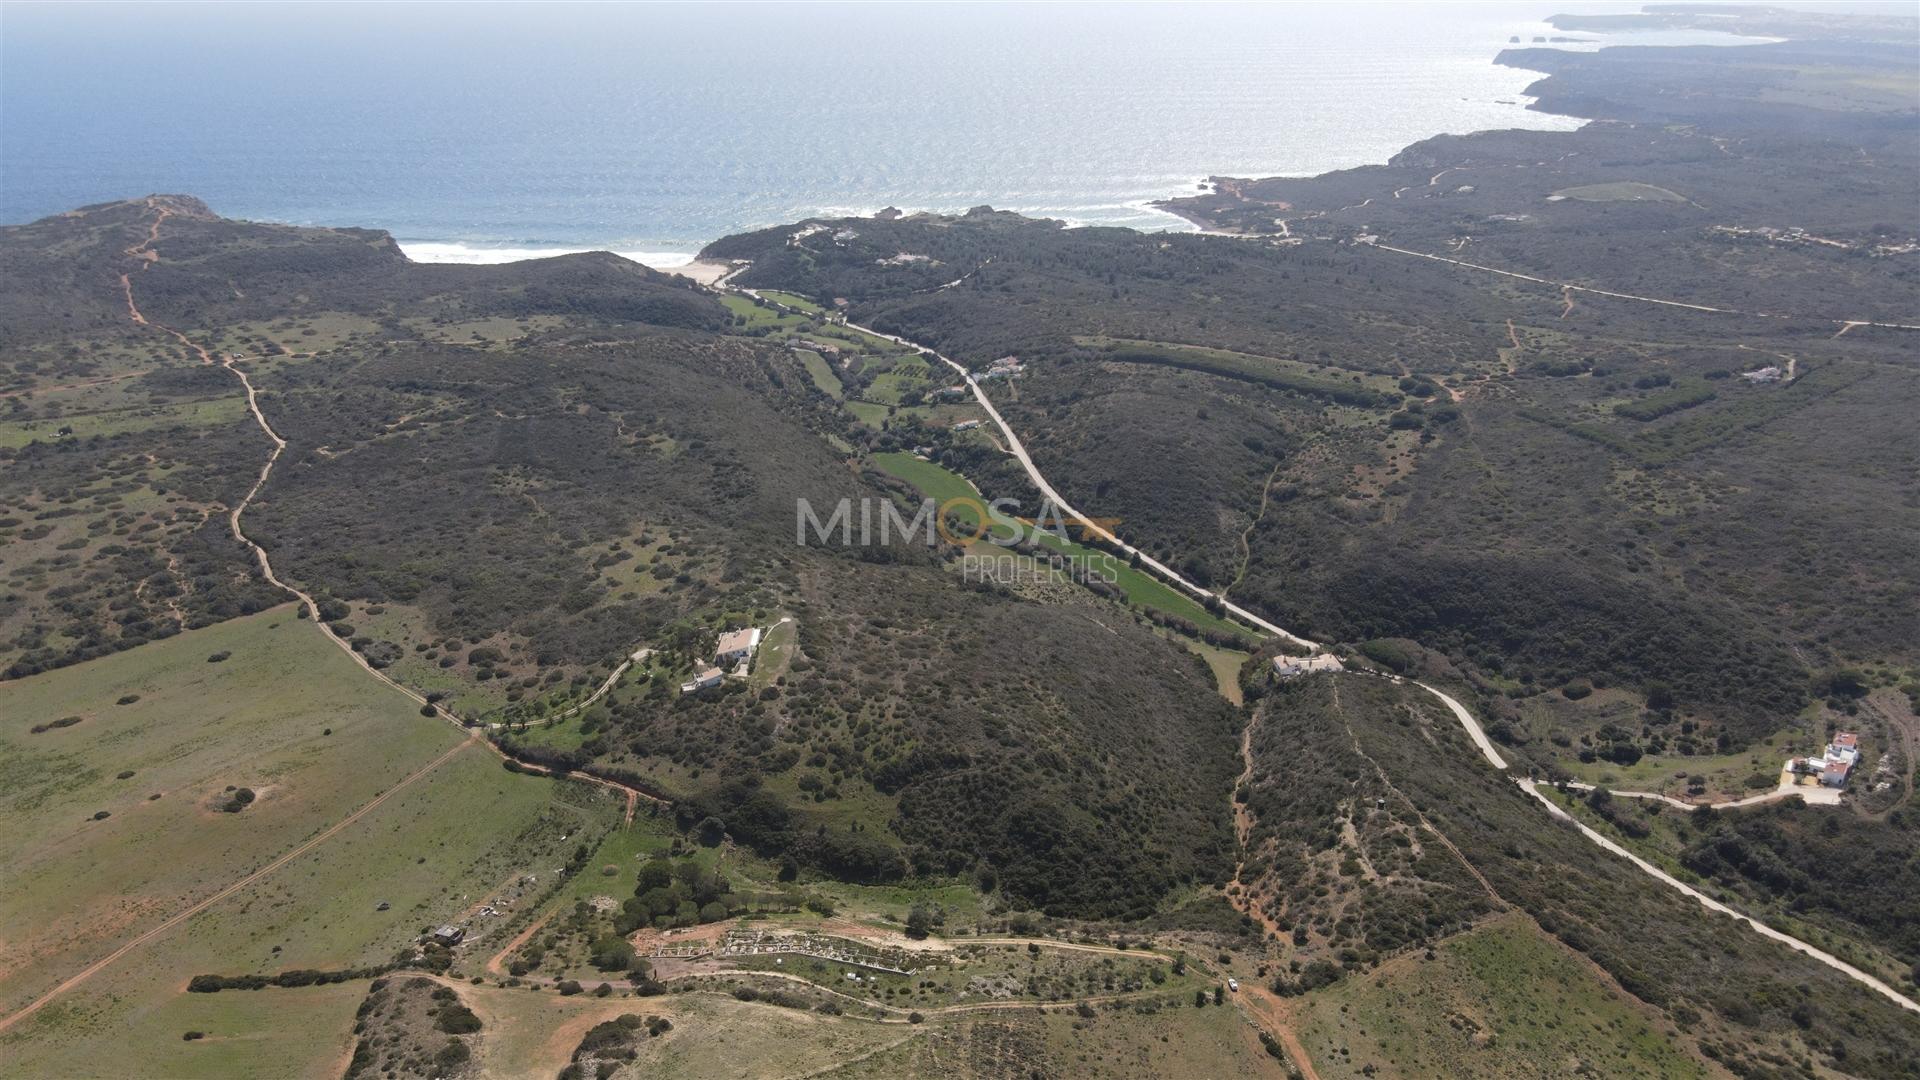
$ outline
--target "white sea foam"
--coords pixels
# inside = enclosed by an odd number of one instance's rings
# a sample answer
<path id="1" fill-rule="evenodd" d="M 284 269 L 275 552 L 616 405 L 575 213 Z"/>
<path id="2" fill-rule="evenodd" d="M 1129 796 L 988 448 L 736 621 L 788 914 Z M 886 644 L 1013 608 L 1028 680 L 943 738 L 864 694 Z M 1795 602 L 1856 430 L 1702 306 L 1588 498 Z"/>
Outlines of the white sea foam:
<path id="1" fill-rule="evenodd" d="M 414 262 L 480 265 L 508 263 L 604 249 L 569 247 L 516 247 L 466 244 L 453 242 L 407 240 L 397 242 L 405 255 Z M 693 260 L 694 254 L 680 252 L 615 251 L 614 254 L 656 269 L 669 269 L 683 266 Z"/>

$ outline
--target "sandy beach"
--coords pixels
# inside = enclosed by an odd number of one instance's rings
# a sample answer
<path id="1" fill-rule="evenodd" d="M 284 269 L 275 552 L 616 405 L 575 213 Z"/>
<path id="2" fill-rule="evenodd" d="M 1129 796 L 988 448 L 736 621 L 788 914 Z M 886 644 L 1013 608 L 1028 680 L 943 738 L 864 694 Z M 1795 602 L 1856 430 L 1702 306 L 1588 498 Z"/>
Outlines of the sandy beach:
<path id="1" fill-rule="evenodd" d="M 664 268 L 665 272 L 686 277 L 702 285 L 711 287 L 735 268 L 724 262 L 694 260 L 679 266 Z"/>

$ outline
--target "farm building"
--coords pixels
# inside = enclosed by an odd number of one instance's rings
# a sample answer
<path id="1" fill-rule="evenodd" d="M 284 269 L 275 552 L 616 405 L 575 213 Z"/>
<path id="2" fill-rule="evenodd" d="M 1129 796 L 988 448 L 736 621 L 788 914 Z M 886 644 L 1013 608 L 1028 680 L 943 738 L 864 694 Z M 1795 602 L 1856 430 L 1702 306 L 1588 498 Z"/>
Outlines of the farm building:
<path id="1" fill-rule="evenodd" d="M 464 938 L 464 929 L 450 924 L 438 926 L 434 931 L 432 935 L 434 942 L 443 946 L 451 947 L 460 943 Z"/>

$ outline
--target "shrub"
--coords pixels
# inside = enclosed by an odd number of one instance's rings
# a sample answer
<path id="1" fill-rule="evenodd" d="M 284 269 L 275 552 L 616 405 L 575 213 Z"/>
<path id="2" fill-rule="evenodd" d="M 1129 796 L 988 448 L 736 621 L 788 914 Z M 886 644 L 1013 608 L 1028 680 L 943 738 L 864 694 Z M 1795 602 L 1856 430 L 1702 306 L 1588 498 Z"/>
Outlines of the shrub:
<path id="1" fill-rule="evenodd" d="M 441 1031 L 451 1035 L 470 1034 L 481 1030 L 481 1020 L 465 1005 L 457 1003 L 449 1003 L 442 1007 L 434 1025 Z M 577 982 L 574 991 L 579 991 Z"/>

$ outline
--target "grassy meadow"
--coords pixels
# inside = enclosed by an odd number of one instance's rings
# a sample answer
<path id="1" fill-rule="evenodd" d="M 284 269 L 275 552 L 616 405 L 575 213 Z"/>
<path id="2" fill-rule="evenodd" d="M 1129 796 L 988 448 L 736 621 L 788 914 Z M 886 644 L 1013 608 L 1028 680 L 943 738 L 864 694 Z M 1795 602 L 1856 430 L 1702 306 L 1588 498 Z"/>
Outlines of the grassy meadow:
<path id="1" fill-rule="evenodd" d="M 1580 957 L 1552 941 L 1522 916 L 1508 915 L 1438 943 L 1427 963 L 1409 957 L 1300 1000 L 1298 1033 L 1323 1078 L 1358 1076 L 1405 1077 L 1459 1076 L 1528 1078 L 1564 1074 L 1676 1078 L 1708 1076 L 1702 1062 L 1686 1053 L 1658 1014 L 1630 998 Z"/>
<path id="2" fill-rule="evenodd" d="M 286 606 L 0 687 L 0 757 L 6 808 L 17 827 L 0 840 L 0 928 L 10 947 L 0 978 L 0 1007 L 10 1013 L 175 915 L 315 839 L 320 842 L 188 919 L 147 939 L 0 1035 L 0 1056 L 23 1075 L 122 1076 L 131 1067 L 156 1075 L 338 1075 L 363 984 L 188 995 L 189 976 L 353 967 L 388 961 L 430 924 L 462 920 L 502 880 L 524 873 L 550 874 L 579 845 L 618 825 L 619 801 L 596 788 L 509 773 L 484 748 L 368 677 Z M 245 810 L 226 812 L 230 786 L 256 792 Z M 187 1030 L 208 1032 L 205 1040 L 183 1042 Z M 328 832 L 383 795 L 364 815 Z"/>

